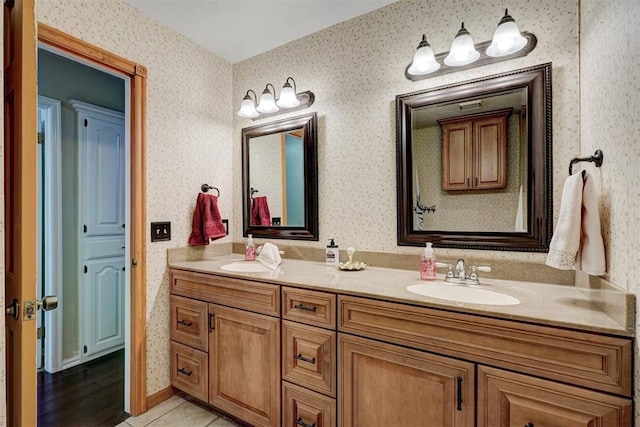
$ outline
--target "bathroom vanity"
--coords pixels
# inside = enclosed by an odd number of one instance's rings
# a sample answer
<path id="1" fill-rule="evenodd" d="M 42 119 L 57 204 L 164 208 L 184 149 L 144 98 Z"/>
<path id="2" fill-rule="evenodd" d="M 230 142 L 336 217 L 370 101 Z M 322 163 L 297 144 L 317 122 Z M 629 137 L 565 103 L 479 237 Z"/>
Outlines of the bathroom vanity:
<path id="1" fill-rule="evenodd" d="M 171 385 L 229 414 L 254 426 L 504 426 L 550 427 L 585 426 L 632 426 L 632 332 L 589 302 L 589 292 L 572 287 L 493 281 L 491 286 L 518 298 L 521 304 L 500 306 L 460 303 L 422 296 L 406 291 L 408 284 L 420 282 L 416 271 L 369 268 L 360 272 L 342 272 L 321 263 L 285 260 L 278 270 L 261 273 L 228 272 L 220 267 L 240 259 L 235 255 L 212 260 L 170 262 L 171 316 Z"/>

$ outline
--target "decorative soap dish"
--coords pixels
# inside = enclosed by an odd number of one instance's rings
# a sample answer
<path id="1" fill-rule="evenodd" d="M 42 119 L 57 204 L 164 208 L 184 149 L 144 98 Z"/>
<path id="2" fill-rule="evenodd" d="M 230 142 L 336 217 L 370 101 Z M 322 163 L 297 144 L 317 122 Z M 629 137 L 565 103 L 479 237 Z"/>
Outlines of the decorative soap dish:
<path id="1" fill-rule="evenodd" d="M 368 265 L 364 263 L 356 261 L 357 262 L 353 262 L 353 255 L 355 251 L 354 247 L 350 247 L 346 250 L 349 258 L 349 261 L 345 263 L 338 263 L 337 268 L 343 271 L 359 271 L 364 269 Z"/>
<path id="2" fill-rule="evenodd" d="M 359 271 L 364 269 L 367 265 L 367 264 L 360 262 L 355 261 L 357 262 L 352 262 L 338 263 L 337 268 L 343 271 Z"/>

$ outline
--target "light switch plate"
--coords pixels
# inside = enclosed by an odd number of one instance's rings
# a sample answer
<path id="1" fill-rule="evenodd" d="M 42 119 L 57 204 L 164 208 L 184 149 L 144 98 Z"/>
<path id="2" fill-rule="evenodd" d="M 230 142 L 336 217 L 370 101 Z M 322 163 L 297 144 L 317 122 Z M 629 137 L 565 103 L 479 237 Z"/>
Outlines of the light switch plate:
<path id="1" fill-rule="evenodd" d="M 167 241 L 171 240 L 171 222 L 151 222 L 151 242 L 162 241 Z"/>

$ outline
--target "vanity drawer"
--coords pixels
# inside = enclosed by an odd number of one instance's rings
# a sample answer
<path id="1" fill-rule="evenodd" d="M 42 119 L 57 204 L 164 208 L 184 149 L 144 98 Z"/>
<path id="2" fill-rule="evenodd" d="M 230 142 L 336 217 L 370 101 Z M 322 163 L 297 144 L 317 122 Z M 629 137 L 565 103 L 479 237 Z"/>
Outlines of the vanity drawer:
<path id="1" fill-rule="evenodd" d="M 171 340 L 170 349 L 171 358 L 170 367 L 171 372 L 170 377 L 171 385 L 205 402 L 208 400 L 208 379 L 209 375 L 208 368 L 208 354 L 176 342 Z"/>
<path id="2" fill-rule="evenodd" d="M 170 277 L 171 293 L 196 299 L 273 316 L 280 316 L 280 289 L 279 285 L 273 285 L 256 282 L 213 275 L 174 269 L 170 269 Z"/>
<path id="3" fill-rule="evenodd" d="M 207 310 L 208 304 L 205 302 L 171 295 L 170 300 L 171 319 L 170 334 L 171 339 L 203 351 L 207 351 L 208 347 L 208 323 Z"/>
<path id="4" fill-rule="evenodd" d="M 323 427 L 336 427 L 336 403 L 334 399 L 325 396 L 292 384 L 283 381 L 282 386 L 283 405 L 282 414 L 282 427 L 300 427 L 304 425 L 308 426 Z"/>
<path id="5" fill-rule="evenodd" d="M 331 293 L 292 288 L 282 287 L 282 293 L 283 319 L 291 320 L 325 328 L 332 329 L 336 329 L 336 315 L 335 311 L 336 303 L 336 295 Z"/>
<path id="6" fill-rule="evenodd" d="M 631 340 L 603 335 L 530 324 L 434 309 L 340 295 L 338 302 L 339 312 L 338 327 L 339 331 L 378 339 L 441 354 L 531 374 L 572 384 L 627 396 L 631 395 L 632 372 L 631 368 L 632 352 Z"/>
<path id="7" fill-rule="evenodd" d="M 282 359 L 283 379 L 314 390 L 332 397 L 336 397 L 336 332 L 283 320 L 282 325 Z"/>

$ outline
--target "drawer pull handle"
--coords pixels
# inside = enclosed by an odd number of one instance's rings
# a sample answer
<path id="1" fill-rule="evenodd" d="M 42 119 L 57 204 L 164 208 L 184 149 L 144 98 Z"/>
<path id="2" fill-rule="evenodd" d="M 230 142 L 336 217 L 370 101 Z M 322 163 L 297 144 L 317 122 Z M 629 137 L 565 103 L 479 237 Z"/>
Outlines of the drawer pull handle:
<path id="1" fill-rule="evenodd" d="M 314 314 L 317 310 L 317 307 L 313 306 L 314 307 L 309 307 L 304 305 L 301 303 L 296 305 L 295 304 L 294 308 L 306 311 L 314 312 Z"/>
<path id="2" fill-rule="evenodd" d="M 211 332 L 215 329 L 214 324 L 214 313 L 209 313 L 209 332 Z"/>
<path id="3" fill-rule="evenodd" d="M 463 381 L 462 377 L 457 377 L 457 410 L 460 411 L 462 410 L 462 404 L 463 400 L 462 395 L 462 381 Z"/>
<path id="4" fill-rule="evenodd" d="M 309 363 L 314 364 L 316 363 L 316 359 L 315 357 L 310 359 L 305 357 L 300 354 L 297 355 L 293 357 L 296 359 Z"/>
<path id="5" fill-rule="evenodd" d="M 529 422 L 528 424 L 523 427 L 535 427 L 533 423 Z"/>
<path id="6" fill-rule="evenodd" d="M 193 323 L 190 321 L 182 320 L 178 320 L 177 323 L 185 326 L 188 327 L 192 326 Z"/>
<path id="7" fill-rule="evenodd" d="M 187 370 L 183 368 L 179 368 L 178 371 L 179 372 L 187 376 L 191 376 L 193 372 L 191 371 L 187 371 Z"/>
<path id="8" fill-rule="evenodd" d="M 306 423 L 302 421 L 302 417 L 298 417 L 298 418 L 294 420 L 295 424 L 296 424 L 303 427 L 314 427 L 317 425 L 314 423 L 310 424 L 306 424 Z"/>

